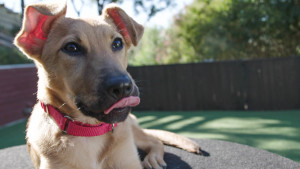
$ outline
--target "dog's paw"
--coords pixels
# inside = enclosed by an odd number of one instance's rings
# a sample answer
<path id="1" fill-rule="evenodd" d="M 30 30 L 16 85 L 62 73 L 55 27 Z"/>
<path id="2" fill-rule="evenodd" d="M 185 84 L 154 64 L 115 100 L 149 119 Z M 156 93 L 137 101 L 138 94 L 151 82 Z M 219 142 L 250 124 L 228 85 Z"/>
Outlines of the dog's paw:
<path id="1" fill-rule="evenodd" d="M 163 159 L 163 155 L 158 154 L 156 153 L 152 153 L 150 152 L 144 159 L 142 163 L 143 167 L 146 169 L 166 169 L 167 167 L 167 165 Z"/>

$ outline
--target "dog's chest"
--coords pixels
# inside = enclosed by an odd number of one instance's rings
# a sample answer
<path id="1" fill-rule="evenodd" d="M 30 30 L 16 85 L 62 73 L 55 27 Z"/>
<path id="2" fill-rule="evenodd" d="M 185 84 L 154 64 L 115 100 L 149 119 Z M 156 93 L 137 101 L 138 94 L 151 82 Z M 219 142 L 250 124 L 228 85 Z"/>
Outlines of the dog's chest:
<path id="1" fill-rule="evenodd" d="M 107 168 L 107 165 L 110 166 L 111 160 L 113 158 L 115 158 L 116 149 L 120 150 L 121 148 L 125 149 L 130 148 L 127 146 L 123 147 L 123 145 L 127 145 L 129 142 L 133 144 L 133 140 L 128 137 L 130 134 L 124 130 L 127 126 L 122 125 L 117 127 L 113 133 L 111 132 L 105 134 L 105 135 L 94 137 L 72 137 L 67 143 L 67 150 L 64 156 L 68 156 L 68 161 L 73 164 L 79 168 L 94 168 L 96 169 Z"/>
<path id="2" fill-rule="evenodd" d="M 102 168 L 103 162 L 104 161 L 100 159 L 100 156 L 105 149 L 109 140 L 107 137 L 101 136 L 99 137 L 94 137 L 88 138 L 82 137 L 72 138 L 74 139 L 68 141 L 68 144 L 66 149 L 66 153 L 64 153 L 64 156 L 68 158 L 68 161 L 72 164 L 73 164 L 79 168 Z"/>

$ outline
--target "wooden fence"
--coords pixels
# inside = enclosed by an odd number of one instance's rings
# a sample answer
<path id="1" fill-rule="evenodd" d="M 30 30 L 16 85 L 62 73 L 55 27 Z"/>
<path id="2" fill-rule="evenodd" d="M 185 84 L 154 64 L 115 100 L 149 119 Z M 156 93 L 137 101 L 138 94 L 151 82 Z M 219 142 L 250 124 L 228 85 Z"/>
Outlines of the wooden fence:
<path id="1" fill-rule="evenodd" d="M 139 110 L 268 110 L 291 109 L 300 109 L 300 57 L 273 59 L 245 61 L 235 61 L 204 63 L 190 64 L 182 64 L 159 66 L 129 67 L 128 69 L 131 74 L 140 88 L 141 96 L 141 104 L 134 109 Z M 25 117 L 24 114 L 27 108 L 33 105 L 36 99 L 36 83 L 37 79 L 35 66 L 24 66 L 14 67 L 0 66 L 0 125 Z"/>
<path id="2" fill-rule="evenodd" d="M 270 59 L 246 61 L 233 61 L 191 64 L 182 64 L 159 66 L 135 67 L 130 67 L 129 71 L 136 80 L 141 92 L 141 105 L 135 109 L 142 110 L 267 110 L 290 109 L 300 109 L 300 57 L 292 58 Z"/>

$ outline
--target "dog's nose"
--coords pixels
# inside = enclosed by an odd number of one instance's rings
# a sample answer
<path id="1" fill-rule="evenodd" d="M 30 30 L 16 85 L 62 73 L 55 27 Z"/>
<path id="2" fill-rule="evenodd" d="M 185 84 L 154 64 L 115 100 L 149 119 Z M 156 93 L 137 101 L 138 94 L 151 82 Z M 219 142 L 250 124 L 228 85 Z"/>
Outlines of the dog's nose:
<path id="1" fill-rule="evenodd" d="M 106 79 L 105 83 L 106 89 L 109 95 L 116 99 L 121 99 L 121 98 L 129 96 L 132 93 L 133 89 L 133 85 L 131 80 L 129 76 L 125 75 L 121 75 L 117 76 L 112 76 Z"/>

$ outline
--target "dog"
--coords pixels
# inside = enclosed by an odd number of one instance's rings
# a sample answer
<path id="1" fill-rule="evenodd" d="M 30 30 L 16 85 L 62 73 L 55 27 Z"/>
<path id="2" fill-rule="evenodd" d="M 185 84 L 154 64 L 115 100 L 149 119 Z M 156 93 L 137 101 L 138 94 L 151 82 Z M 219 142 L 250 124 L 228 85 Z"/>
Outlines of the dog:
<path id="1" fill-rule="evenodd" d="M 126 70 L 127 66 L 127 51 L 132 46 L 136 46 L 142 37 L 144 28 L 130 17 L 120 8 L 113 4 L 108 5 L 104 10 L 102 15 L 94 18 L 69 18 L 65 16 L 67 6 L 66 2 L 40 3 L 26 6 L 22 27 L 15 39 L 14 43 L 26 56 L 34 61 L 38 71 L 38 82 L 37 103 L 34 107 L 27 124 L 26 135 L 28 150 L 35 168 L 49 169 L 117 169 L 166 168 L 167 165 L 163 159 L 164 153 L 163 143 L 178 147 L 193 153 L 201 153 L 199 145 L 191 140 L 167 131 L 140 129 L 134 115 L 130 114 L 131 108 L 138 105 L 140 101 L 138 88 L 131 76 Z M 137 148 L 147 153 L 144 160 L 140 161 Z"/>

